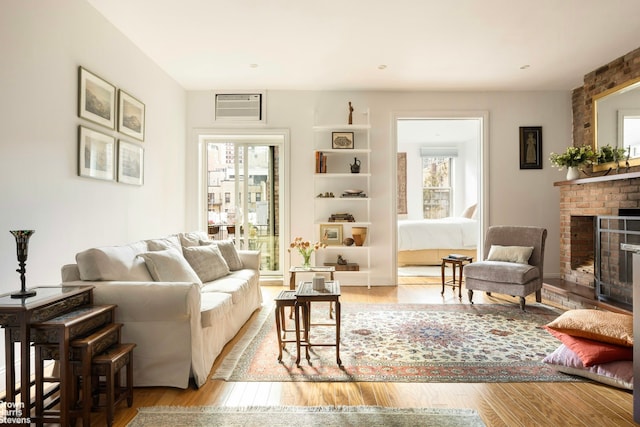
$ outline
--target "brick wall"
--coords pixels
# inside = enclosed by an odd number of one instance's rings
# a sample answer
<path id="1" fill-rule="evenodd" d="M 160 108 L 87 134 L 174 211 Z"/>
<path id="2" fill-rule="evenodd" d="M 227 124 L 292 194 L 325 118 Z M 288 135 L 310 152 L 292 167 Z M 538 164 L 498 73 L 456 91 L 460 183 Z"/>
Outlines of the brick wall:
<path id="1" fill-rule="evenodd" d="M 585 144 L 593 145 L 593 97 L 614 87 L 626 82 L 640 77 L 640 47 L 585 75 L 583 80 L 584 86 L 575 89 L 572 94 L 573 124 L 573 145 L 578 146 Z"/>

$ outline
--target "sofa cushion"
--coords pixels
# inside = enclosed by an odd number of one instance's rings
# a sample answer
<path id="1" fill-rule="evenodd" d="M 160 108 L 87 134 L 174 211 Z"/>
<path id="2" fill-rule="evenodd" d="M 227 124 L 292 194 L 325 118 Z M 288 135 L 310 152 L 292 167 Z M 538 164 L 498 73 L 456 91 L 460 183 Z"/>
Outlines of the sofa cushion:
<path id="1" fill-rule="evenodd" d="M 165 282 L 186 282 L 195 283 L 202 285 L 201 281 L 196 273 L 186 260 L 183 255 L 173 248 L 164 250 L 144 253 L 137 255 L 146 262 L 146 266 L 154 281 Z"/>
<path id="2" fill-rule="evenodd" d="M 75 256 L 81 280 L 90 281 L 151 281 L 152 279 L 143 259 L 137 258 L 137 255 L 147 251 L 147 245 L 145 241 L 141 241 L 127 245 L 92 248 L 79 253 Z"/>
<path id="3" fill-rule="evenodd" d="M 225 276 L 230 273 L 229 267 L 226 262 L 217 246 L 213 245 L 207 246 L 195 246 L 183 248 L 183 255 L 194 270 L 202 282 L 209 282 Z"/>
<path id="4" fill-rule="evenodd" d="M 540 273 L 538 268 L 527 264 L 522 264 L 500 261 L 479 261 L 481 262 L 471 263 L 465 266 L 463 271 L 466 277 L 485 281 L 501 283 L 518 283 L 525 284 L 538 278 Z"/>
<path id="5" fill-rule="evenodd" d="M 224 293 L 206 292 L 201 294 L 201 325 L 203 328 L 213 326 L 222 327 L 228 318 L 229 314 L 232 310 L 233 305 L 231 295 Z"/>
<path id="6" fill-rule="evenodd" d="M 523 264 L 527 264 L 529 259 L 530 258 L 534 248 L 530 246 L 510 246 L 492 245 L 486 260 L 493 261 L 502 261 Z"/>
<path id="7" fill-rule="evenodd" d="M 251 291 L 251 280 L 257 273 L 249 274 L 249 270 L 240 270 L 229 275 L 211 282 L 203 284 L 201 291 L 203 294 L 209 292 L 220 292 L 230 294 L 234 304 L 239 304 L 246 300 L 246 294 Z"/>
<path id="8" fill-rule="evenodd" d="M 234 243 L 230 240 L 201 240 L 200 243 L 202 245 L 213 245 L 217 246 L 228 265 L 230 271 L 237 271 L 243 269 L 243 264 L 238 253 Z"/>
<path id="9" fill-rule="evenodd" d="M 199 246 L 201 240 L 207 240 L 208 236 L 205 232 L 201 231 L 195 231 L 189 232 L 179 233 L 179 237 L 182 247 L 186 247 Z"/>
<path id="10" fill-rule="evenodd" d="M 148 251 L 157 251 L 164 250 L 170 248 L 174 248 L 181 252 L 182 252 L 182 245 L 180 239 L 177 235 L 172 235 L 167 237 L 147 240 Z"/>

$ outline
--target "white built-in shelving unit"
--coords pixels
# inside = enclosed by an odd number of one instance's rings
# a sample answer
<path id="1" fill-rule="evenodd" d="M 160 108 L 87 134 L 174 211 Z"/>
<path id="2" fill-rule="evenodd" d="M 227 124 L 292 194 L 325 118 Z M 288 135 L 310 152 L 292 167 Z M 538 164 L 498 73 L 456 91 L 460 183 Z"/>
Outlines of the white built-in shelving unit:
<path id="1" fill-rule="evenodd" d="M 370 129 L 369 110 L 364 113 L 365 124 L 317 125 L 313 127 L 314 139 L 314 154 L 316 161 L 316 171 L 314 175 L 314 222 L 318 241 L 322 241 L 321 229 L 334 226 L 342 229 L 342 240 L 352 236 L 352 227 L 367 227 L 366 238 L 362 246 L 331 245 L 315 253 L 316 265 L 324 265 L 324 263 L 336 263 L 339 254 L 350 263 L 358 263 L 359 271 L 336 271 L 336 278 L 344 285 L 370 285 L 371 256 L 370 251 L 372 238 L 370 184 L 371 173 L 370 152 Z M 332 137 L 334 132 L 353 132 L 353 148 L 332 148 Z M 328 222 L 332 214 L 351 214 L 356 222 Z M 360 173 L 351 173 L 351 167 L 357 157 L 360 164 Z M 322 154 L 324 167 L 320 167 L 318 159 Z M 363 195 L 349 195 L 361 190 Z M 327 198 L 326 193 L 334 195 Z"/>

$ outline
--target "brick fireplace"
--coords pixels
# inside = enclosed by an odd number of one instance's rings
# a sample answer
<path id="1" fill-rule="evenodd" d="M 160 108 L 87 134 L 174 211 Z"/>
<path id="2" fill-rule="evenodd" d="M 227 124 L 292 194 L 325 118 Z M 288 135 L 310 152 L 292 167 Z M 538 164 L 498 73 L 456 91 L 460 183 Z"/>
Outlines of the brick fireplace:
<path id="1" fill-rule="evenodd" d="M 596 231 L 597 223 L 596 219 L 600 216 L 615 216 L 626 215 L 626 212 L 640 208 L 640 172 L 631 172 L 605 176 L 558 182 L 554 185 L 560 188 L 560 273 L 563 280 L 582 289 L 584 294 L 590 294 L 596 299 L 595 265 L 597 238 Z M 603 251 L 614 259 L 625 255 L 611 252 L 619 252 L 619 243 L 615 240 L 604 244 Z M 614 292 L 621 294 L 630 293 L 631 289 L 621 289 Z"/>

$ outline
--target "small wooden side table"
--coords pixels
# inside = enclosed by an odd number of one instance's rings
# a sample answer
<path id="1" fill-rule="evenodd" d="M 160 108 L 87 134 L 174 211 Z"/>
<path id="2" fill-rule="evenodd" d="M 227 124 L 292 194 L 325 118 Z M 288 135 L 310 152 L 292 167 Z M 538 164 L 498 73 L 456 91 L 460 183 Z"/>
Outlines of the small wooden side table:
<path id="1" fill-rule="evenodd" d="M 338 365 L 343 366 L 339 355 L 340 345 L 341 307 L 339 300 L 340 294 L 340 285 L 338 281 L 325 282 L 324 290 L 314 290 L 312 282 L 301 282 L 296 292 L 295 313 L 296 343 L 297 354 L 296 365 L 300 367 L 300 348 L 304 345 L 307 360 L 310 360 L 309 352 L 309 348 L 315 346 L 336 346 L 336 360 Z M 335 304 L 335 324 L 321 324 L 324 326 L 335 326 L 335 331 L 336 338 L 335 343 L 311 343 L 309 334 L 311 326 L 311 302 L 330 302 Z M 304 327 L 304 336 L 301 338 L 300 311 L 302 311 L 302 320 Z"/>
<path id="2" fill-rule="evenodd" d="M 457 284 L 458 288 L 458 295 L 459 299 L 462 299 L 461 289 L 462 285 L 463 277 L 463 266 L 472 262 L 473 262 L 473 258 L 464 256 L 458 257 L 454 257 L 448 256 L 443 258 L 442 257 L 441 270 L 442 284 L 442 288 L 441 295 L 444 295 L 445 289 L 445 285 L 451 285 L 454 292 Z M 451 264 L 453 271 L 452 281 L 445 281 L 445 269 L 447 264 Z M 459 278 L 456 283 L 456 270 L 457 266 L 459 269 Z"/>

